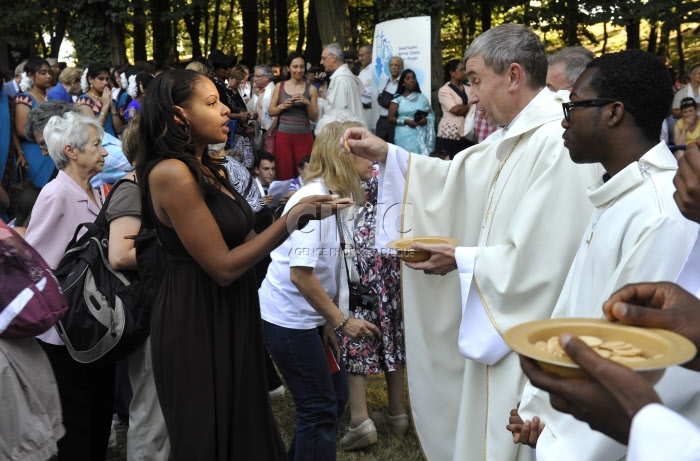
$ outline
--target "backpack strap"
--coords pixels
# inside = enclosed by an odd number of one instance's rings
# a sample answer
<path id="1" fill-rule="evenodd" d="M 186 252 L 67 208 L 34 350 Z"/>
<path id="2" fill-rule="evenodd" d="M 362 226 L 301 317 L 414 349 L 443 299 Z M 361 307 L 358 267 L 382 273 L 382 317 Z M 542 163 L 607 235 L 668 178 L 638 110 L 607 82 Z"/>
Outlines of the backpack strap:
<path id="1" fill-rule="evenodd" d="M 126 182 L 137 184 L 135 181 L 129 179 L 123 178 L 118 181 L 113 185 L 108 194 L 106 199 L 101 208 L 100 212 L 94 222 L 94 224 L 98 226 L 106 232 L 109 233 L 109 224 L 106 218 L 106 212 L 112 197 L 120 185 Z"/>
<path id="2" fill-rule="evenodd" d="M 112 195 L 121 184 L 127 181 L 136 184 L 135 181 L 128 179 L 121 179 L 114 184 L 101 208 L 99 213 L 94 222 L 87 222 L 78 224 L 74 233 L 73 237 L 66 247 L 64 253 L 66 253 L 79 242 L 78 235 L 82 228 L 86 228 L 86 231 L 80 239 L 84 243 L 97 233 L 101 232 L 107 235 L 109 234 L 109 224 L 106 218 L 106 211 L 110 202 Z"/>

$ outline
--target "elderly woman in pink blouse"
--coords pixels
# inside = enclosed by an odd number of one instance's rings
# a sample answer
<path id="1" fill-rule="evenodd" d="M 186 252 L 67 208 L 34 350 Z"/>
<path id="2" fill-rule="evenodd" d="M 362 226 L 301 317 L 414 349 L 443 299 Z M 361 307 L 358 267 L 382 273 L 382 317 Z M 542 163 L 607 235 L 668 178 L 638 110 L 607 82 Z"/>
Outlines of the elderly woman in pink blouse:
<path id="1" fill-rule="evenodd" d="M 56 268 L 79 223 L 94 221 L 100 211 L 102 203 L 98 191 L 90 185 L 90 178 L 102 171 L 104 160 L 107 155 L 101 140 L 105 132 L 96 119 L 72 112 L 68 112 L 61 116 L 55 116 L 50 119 L 43 132 L 46 147 L 58 170 L 58 175 L 43 188 L 35 204 L 26 234 L 26 241 L 34 247 L 52 268 Z M 84 460 L 105 459 L 111 425 L 114 388 L 114 366 L 99 366 L 82 364 L 72 359 L 56 331 L 52 328 L 37 338 L 49 358 L 55 375 L 59 391 L 66 434 L 58 443 L 59 459 Z"/>
<path id="2" fill-rule="evenodd" d="M 459 59 L 449 61 L 446 65 L 444 75 L 445 83 L 439 90 L 438 95 L 442 110 L 443 116 L 438 126 L 435 149 L 447 151 L 451 157 L 474 144 L 473 142 L 461 136 L 460 132 L 465 122 L 465 118 L 470 108 L 468 102 L 469 88 L 463 85 L 465 74 L 465 65 Z"/>

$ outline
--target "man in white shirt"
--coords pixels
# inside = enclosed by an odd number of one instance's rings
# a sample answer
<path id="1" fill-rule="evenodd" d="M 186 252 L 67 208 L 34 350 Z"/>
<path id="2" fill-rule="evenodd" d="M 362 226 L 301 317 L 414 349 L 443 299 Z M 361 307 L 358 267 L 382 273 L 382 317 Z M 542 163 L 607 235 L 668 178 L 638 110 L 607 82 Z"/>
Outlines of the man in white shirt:
<path id="1" fill-rule="evenodd" d="M 376 100 L 376 89 L 373 83 L 372 60 L 372 45 L 366 44 L 360 47 L 359 54 L 359 61 L 362 68 L 359 73 L 358 77 L 366 89 L 361 95 L 361 99 L 364 111 L 366 127 L 374 132 L 378 115 Z"/>
<path id="2" fill-rule="evenodd" d="M 346 63 L 342 60 L 344 55 L 341 46 L 337 43 L 333 43 L 324 47 L 321 57 L 321 63 L 326 71 L 331 74 L 326 96 L 326 111 L 334 109 L 341 110 L 346 110 L 355 115 L 358 120 L 364 120 L 364 115 L 361 96 L 364 91 L 364 86 L 358 77 L 353 74 Z"/>
<path id="3" fill-rule="evenodd" d="M 672 107 L 672 113 L 674 118 L 678 119 L 682 117 L 680 105 L 683 98 L 690 97 L 694 99 L 695 101 L 700 103 L 700 64 L 696 64 L 691 67 L 688 73 L 689 82 L 686 86 L 677 91 L 674 97 Z"/>
<path id="4" fill-rule="evenodd" d="M 389 66 L 390 76 L 383 75 L 377 88 L 377 97 L 385 91 L 392 94 L 396 93 L 398 86 L 398 80 L 403 69 L 404 65 L 403 59 L 399 56 L 393 56 L 389 62 Z M 394 143 L 394 138 L 395 126 L 388 121 L 388 107 L 380 106 L 376 98 L 373 102 L 377 104 L 378 110 L 378 119 L 376 125 L 376 135 L 382 139 L 389 143 Z"/>
<path id="5" fill-rule="evenodd" d="M 254 66 L 254 81 L 261 92 L 256 101 L 256 113 L 258 114 L 258 118 L 263 135 L 271 128 L 275 119 L 268 114 L 268 108 L 269 108 L 275 84 L 271 81 L 273 75 L 270 66 L 266 65 Z"/>
<path id="6" fill-rule="evenodd" d="M 402 271 L 408 376 L 414 422 L 424 453 L 430 460 L 530 460 L 529 450 L 519 450 L 501 423 L 503 415 L 516 405 L 525 380 L 516 357 L 504 342 L 501 334 L 518 323 L 550 316 L 592 209 L 585 193 L 586 186 L 595 180 L 595 168 L 573 164 L 563 144 L 561 127 L 563 94 L 555 94 L 545 88 L 547 62 L 544 47 L 535 34 L 523 25 L 505 24 L 489 30 L 477 37 L 468 49 L 466 67 L 471 84 L 471 102 L 481 104 L 500 128 L 487 141 L 465 150 L 450 161 L 410 154 L 386 143 L 362 129 L 349 129 L 343 137 L 352 153 L 381 162 L 376 237 L 380 245 L 397 236 L 445 235 L 457 238 L 462 246 L 413 244 L 415 249 L 425 248 L 433 254 L 427 262 L 406 264 L 417 271 Z M 418 270 L 447 276 L 428 278 Z"/>
<path id="7" fill-rule="evenodd" d="M 675 189 L 673 182 L 678 163 L 664 143 L 659 141 L 660 126 L 672 102 L 672 89 L 667 85 L 668 73 L 663 63 L 656 57 L 638 49 L 604 55 L 591 62 L 575 82 L 571 92 L 571 102 L 564 104 L 564 141 L 575 163 L 601 163 L 606 172 L 599 181 L 588 189 L 588 196 L 595 209 L 551 317 L 602 317 L 601 307 L 613 292 L 630 283 L 649 281 L 675 280 L 697 239 L 698 225 L 683 216 L 673 200 Z M 524 389 L 518 411 L 512 410 L 510 429 L 521 444 L 536 445 L 538 461 L 573 459 L 580 461 L 616 461 L 624 457 L 626 448 L 612 439 L 592 430 L 584 423 L 554 409 L 549 402 L 549 395 L 528 383 Z M 676 410 L 700 395 L 700 380 L 695 387 L 688 382 L 688 371 L 670 369 L 657 385 L 657 390 Z M 517 412 L 523 420 L 535 422 L 535 415 L 544 425 L 536 441 L 519 437 L 521 424 L 517 419 Z"/>

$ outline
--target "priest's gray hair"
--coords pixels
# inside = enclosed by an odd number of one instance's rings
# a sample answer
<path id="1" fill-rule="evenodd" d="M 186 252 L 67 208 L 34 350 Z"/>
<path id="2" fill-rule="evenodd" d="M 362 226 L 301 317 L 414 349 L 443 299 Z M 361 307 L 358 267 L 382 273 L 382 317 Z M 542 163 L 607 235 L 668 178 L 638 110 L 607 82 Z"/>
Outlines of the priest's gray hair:
<path id="1" fill-rule="evenodd" d="M 48 151 L 55 164 L 57 169 L 64 170 L 70 161 L 63 150 L 66 145 L 71 145 L 76 149 L 82 151 L 89 140 L 89 133 L 86 128 L 91 125 L 97 132 L 101 140 L 104 135 L 104 130 L 101 124 L 94 118 L 85 116 L 81 113 L 77 113 L 70 111 L 61 116 L 55 116 L 51 118 L 44 129 L 43 134 Z"/>
<path id="2" fill-rule="evenodd" d="M 571 46 L 564 49 L 548 57 L 548 66 L 550 67 L 562 63 L 565 65 L 564 70 L 564 76 L 568 85 L 572 87 L 578 77 L 585 69 L 588 63 L 594 59 L 594 54 L 589 50 L 580 46 Z"/>
<path id="3" fill-rule="evenodd" d="M 328 55 L 332 55 L 336 56 L 338 60 L 342 62 L 344 58 L 344 55 L 343 50 L 339 43 L 334 42 L 329 44 L 324 47 L 327 51 Z"/>
<path id="4" fill-rule="evenodd" d="M 333 109 L 326 112 L 316 124 L 314 132 L 317 137 L 324 127 L 330 123 L 335 122 L 343 123 L 348 122 L 357 122 L 365 126 L 365 122 L 364 118 L 360 118 L 356 115 L 346 110 L 340 109 Z"/>
<path id="5" fill-rule="evenodd" d="M 512 63 L 518 63 L 529 77 L 529 88 L 534 89 L 541 89 L 546 85 L 547 65 L 547 59 L 544 46 L 537 35 L 530 28 L 517 24 L 502 24 L 479 35 L 472 43 L 464 56 L 464 61 L 477 56 L 481 56 L 485 64 L 497 74 L 502 75 Z"/>

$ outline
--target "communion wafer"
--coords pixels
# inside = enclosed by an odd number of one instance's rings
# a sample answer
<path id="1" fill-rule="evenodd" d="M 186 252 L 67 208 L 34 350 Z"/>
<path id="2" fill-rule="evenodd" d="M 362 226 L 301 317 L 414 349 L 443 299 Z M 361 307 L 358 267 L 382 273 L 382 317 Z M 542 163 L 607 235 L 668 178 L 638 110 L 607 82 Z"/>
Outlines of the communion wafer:
<path id="1" fill-rule="evenodd" d="M 648 359 L 642 355 L 642 349 L 624 341 L 604 341 L 600 338 L 590 335 L 583 335 L 578 338 L 601 356 L 610 360 L 623 364 L 631 364 L 645 361 Z M 552 336 L 546 341 L 537 341 L 534 346 L 555 356 L 564 357 L 568 355 L 560 345 L 558 336 Z"/>
<path id="2" fill-rule="evenodd" d="M 561 357 L 567 356 L 565 352 L 559 343 L 559 339 L 558 336 L 552 336 L 547 342 L 546 346 L 549 353 Z"/>
<path id="3" fill-rule="evenodd" d="M 633 346 L 631 347 L 616 349 L 612 349 L 614 350 L 610 351 L 619 356 L 633 357 L 638 356 L 640 355 L 642 351 L 638 348 Z"/>
<path id="4" fill-rule="evenodd" d="M 587 346 L 592 347 L 600 346 L 603 342 L 600 338 L 594 336 L 586 335 L 581 335 L 583 336 L 579 336 L 579 339 L 584 342 Z"/>
<path id="5" fill-rule="evenodd" d="M 602 342 L 600 345 L 601 348 L 611 350 L 627 346 L 629 344 L 623 341 L 605 341 L 607 342 Z"/>

